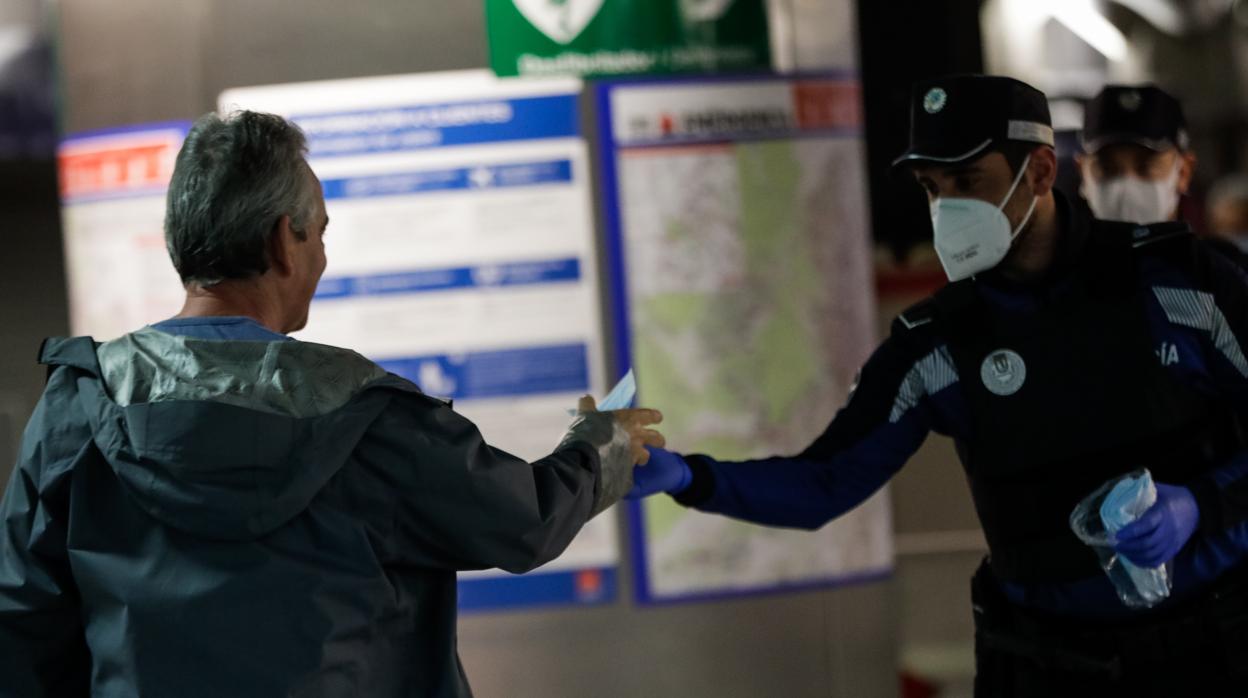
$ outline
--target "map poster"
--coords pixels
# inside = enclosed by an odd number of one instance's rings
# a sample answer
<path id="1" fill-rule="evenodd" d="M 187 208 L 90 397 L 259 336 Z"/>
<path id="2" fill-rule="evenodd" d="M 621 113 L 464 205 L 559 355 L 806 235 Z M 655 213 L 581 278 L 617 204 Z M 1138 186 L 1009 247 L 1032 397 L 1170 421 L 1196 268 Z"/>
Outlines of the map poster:
<path id="1" fill-rule="evenodd" d="M 620 365 L 636 369 L 639 402 L 663 410 L 670 449 L 734 460 L 798 453 L 820 435 L 847 397 L 853 377 L 875 345 L 859 83 L 850 75 L 608 83 L 598 87 L 610 257 L 615 270 Z M 892 566 L 891 517 L 886 489 L 816 532 L 769 528 L 685 509 L 666 496 L 647 497 L 630 512 L 639 603 L 660 603 L 823 586 L 886 575 Z"/>
<path id="2" fill-rule="evenodd" d="M 581 133 L 578 79 L 501 81 L 486 69 L 231 89 L 220 97 L 221 109 L 249 108 L 290 117 L 308 136 L 310 165 L 322 182 L 330 223 L 325 242 L 328 264 L 300 338 L 355 349 L 435 396 L 454 399 L 454 408 L 474 422 L 491 445 L 533 462 L 556 448 L 581 394 L 605 394 L 605 351 L 586 143 Z M 553 604 L 602 604 L 616 598 L 619 518 L 606 513 L 590 521 L 560 558 L 524 576 L 495 570 L 459 575 L 459 607 L 469 611 Z"/>

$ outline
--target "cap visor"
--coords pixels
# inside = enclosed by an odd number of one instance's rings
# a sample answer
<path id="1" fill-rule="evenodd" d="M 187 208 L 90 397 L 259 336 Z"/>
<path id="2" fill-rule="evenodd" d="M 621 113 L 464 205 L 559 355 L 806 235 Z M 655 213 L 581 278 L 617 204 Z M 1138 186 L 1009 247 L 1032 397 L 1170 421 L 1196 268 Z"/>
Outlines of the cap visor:
<path id="1" fill-rule="evenodd" d="M 1090 141 L 1083 141 L 1083 150 L 1088 153 L 1093 153 L 1107 146 L 1125 144 L 1139 145 L 1153 151 L 1161 152 L 1173 149 L 1181 149 L 1178 144 L 1168 139 L 1151 139 L 1134 134 L 1107 134 Z"/>
<path id="2" fill-rule="evenodd" d="M 952 155 L 935 154 L 924 149 L 912 147 L 891 163 L 893 168 L 927 164 L 942 165 L 952 165 L 961 164 L 974 159 L 980 156 L 989 149 L 993 142 L 992 138 L 988 139 L 968 151 Z"/>

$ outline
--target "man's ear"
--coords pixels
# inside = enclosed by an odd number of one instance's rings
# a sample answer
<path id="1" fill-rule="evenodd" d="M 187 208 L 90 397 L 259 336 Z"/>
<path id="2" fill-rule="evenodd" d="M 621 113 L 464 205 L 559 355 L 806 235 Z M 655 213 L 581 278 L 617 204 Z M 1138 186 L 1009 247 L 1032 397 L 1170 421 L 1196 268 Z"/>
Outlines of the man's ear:
<path id="1" fill-rule="evenodd" d="M 1180 194 L 1184 195 L 1188 194 L 1197 162 L 1197 158 L 1194 152 L 1189 151 L 1179 153 L 1180 164 L 1179 167 L 1179 175 L 1177 185 L 1177 189 Z"/>
<path id="2" fill-rule="evenodd" d="M 1055 149 L 1048 147 L 1039 147 L 1032 151 L 1032 155 L 1028 167 L 1029 171 L 1026 177 L 1030 180 L 1034 194 L 1039 197 L 1047 196 L 1052 191 L 1057 175 L 1057 161 Z"/>
<path id="3" fill-rule="evenodd" d="M 269 252 L 270 269 L 280 276 L 285 277 L 293 275 L 295 270 L 295 252 L 296 236 L 291 226 L 291 219 L 289 215 L 282 215 L 275 224 L 269 239 Z"/>

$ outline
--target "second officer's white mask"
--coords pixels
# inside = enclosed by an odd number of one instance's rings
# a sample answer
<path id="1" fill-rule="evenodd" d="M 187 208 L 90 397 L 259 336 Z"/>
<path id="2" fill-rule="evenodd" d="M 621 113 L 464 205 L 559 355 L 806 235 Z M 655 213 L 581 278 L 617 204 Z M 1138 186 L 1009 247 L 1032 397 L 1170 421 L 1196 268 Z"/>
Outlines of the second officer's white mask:
<path id="1" fill-rule="evenodd" d="M 962 280 L 995 267 L 1007 256 L 1013 241 L 1031 218 L 1039 198 L 1034 196 L 1026 214 L 1018 226 L 1012 229 L 1003 209 L 1012 198 L 1027 169 L 1031 158 L 1027 155 L 1003 201 L 998 205 L 972 198 L 940 197 L 933 201 L 931 206 L 934 234 L 934 245 L 943 267 L 950 281 Z"/>
<path id="2" fill-rule="evenodd" d="M 1085 174 L 1081 190 L 1094 215 L 1098 219 L 1148 224 L 1169 220 L 1178 207 L 1180 197 L 1178 186 L 1182 164 L 1181 158 L 1167 177 L 1161 180 L 1143 179 L 1128 175 L 1097 181 Z"/>

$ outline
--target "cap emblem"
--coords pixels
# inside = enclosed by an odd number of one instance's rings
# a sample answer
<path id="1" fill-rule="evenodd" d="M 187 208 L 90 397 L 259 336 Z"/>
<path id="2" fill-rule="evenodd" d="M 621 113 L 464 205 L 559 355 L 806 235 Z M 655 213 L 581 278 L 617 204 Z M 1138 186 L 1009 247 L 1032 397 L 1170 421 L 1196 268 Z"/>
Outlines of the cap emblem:
<path id="1" fill-rule="evenodd" d="M 1129 112 L 1135 112 L 1141 107 L 1143 99 L 1140 93 L 1135 90 L 1131 90 L 1122 93 L 1119 97 L 1119 103 L 1122 108 Z"/>
<path id="2" fill-rule="evenodd" d="M 948 98 L 946 91 L 939 87 L 934 87 L 927 92 L 923 100 L 923 106 L 925 111 L 930 114 L 935 114 L 943 110 L 947 104 Z"/>

